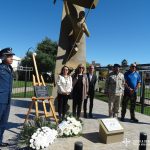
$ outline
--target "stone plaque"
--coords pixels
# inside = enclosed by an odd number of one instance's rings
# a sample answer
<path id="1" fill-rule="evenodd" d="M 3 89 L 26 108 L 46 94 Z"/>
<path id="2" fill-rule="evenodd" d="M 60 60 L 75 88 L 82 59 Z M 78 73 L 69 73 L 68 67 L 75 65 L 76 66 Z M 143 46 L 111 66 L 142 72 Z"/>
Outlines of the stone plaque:
<path id="1" fill-rule="evenodd" d="M 100 141 L 107 144 L 112 143 L 119 142 L 123 141 L 124 131 L 123 127 L 121 125 L 117 119 L 115 118 L 107 118 L 105 119 L 101 119 L 100 122 L 99 131 L 100 137 Z"/>
<path id="2" fill-rule="evenodd" d="M 123 128 L 120 124 L 119 121 L 115 118 L 109 118 L 107 119 L 102 119 L 103 124 L 104 124 L 108 131 L 112 131 L 123 130 Z"/>

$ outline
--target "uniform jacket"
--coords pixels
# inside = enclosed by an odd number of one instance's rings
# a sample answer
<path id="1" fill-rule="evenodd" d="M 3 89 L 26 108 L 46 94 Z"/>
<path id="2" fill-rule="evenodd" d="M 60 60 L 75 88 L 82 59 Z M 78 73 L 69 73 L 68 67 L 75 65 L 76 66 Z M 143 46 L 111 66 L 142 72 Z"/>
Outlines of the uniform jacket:
<path id="1" fill-rule="evenodd" d="M 108 76 L 106 80 L 105 87 L 105 93 L 112 94 L 116 94 L 116 95 L 120 94 L 119 95 L 124 93 L 124 89 L 125 83 L 124 75 L 123 74 L 119 72 L 120 73 L 116 74 L 113 72 L 111 72 Z"/>
<path id="2" fill-rule="evenodd" d="M 12 72 L 13 70 L 11 66 L 10 65 L 2 64 L 4 63 L 0 64 L 0 103 L 5 104 L 10 104 L 11 99 L 12 85 L 13 77 Z"/>
<path id="3" fill-rule="evenodd" d="M 90 82 L 90 76 L 88 72 L 87 74 L 89 85 L 89 95 L 92 94 L 94 94 L 95 86 L 97 79 L 97 77 L 94 73 Z"/>

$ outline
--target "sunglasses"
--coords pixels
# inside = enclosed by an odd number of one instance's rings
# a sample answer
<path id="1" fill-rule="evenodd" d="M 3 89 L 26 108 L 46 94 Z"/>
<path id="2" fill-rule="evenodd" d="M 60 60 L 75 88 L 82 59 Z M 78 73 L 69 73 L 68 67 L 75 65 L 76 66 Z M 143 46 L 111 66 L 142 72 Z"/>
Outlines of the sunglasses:
<path id="1" fill-rule="evenodd" d="M 85 67 L 80 67 L 78 68 L 83 69 Z"/>
<path id="2" fill-rule="evenodd" d="M 136 66 L 132 66 L 132 68 L 136 68 Z"/>

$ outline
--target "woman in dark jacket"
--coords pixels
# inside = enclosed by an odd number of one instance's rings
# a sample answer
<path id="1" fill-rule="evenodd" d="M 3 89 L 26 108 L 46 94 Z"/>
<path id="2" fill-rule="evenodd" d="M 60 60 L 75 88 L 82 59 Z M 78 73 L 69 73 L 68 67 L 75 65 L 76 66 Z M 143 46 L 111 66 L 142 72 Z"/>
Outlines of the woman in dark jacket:
<path id="1" fill-rule="evenodd" d="M 87 98 L 88 88 L 89 88 L 88 83 L 88 79 L 86 74 L 84 74 L 85 68 L 82 64 L 79 64 L 75 71 L 75 73 L 72 78 L 73 80 L 73 89 L 72 93 L 73 103 L 73 116 L 79 118 L 81 113 L 82 103 L 83 100 Z"/>

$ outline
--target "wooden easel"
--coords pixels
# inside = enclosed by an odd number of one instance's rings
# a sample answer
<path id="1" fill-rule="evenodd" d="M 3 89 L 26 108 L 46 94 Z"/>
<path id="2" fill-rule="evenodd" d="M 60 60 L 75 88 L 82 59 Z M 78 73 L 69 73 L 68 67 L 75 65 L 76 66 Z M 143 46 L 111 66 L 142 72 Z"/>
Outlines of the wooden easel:
<path id="1" fill-rule="evenodd" d="M 26 123 L 29 117 L 29 115 L 31 112 L 33 105 L 35 105 L 35 113 L 37 118 L 39 117 L 38 102 L 41 101 L 42 101 L 43 108 L 44 110 L 44 114 L 46 118 L 49 117 L 53 117 L 55 120 L 57 124 L 58 122 L 58 118 L 57 120 L 56 114 L 53 103 L 54 99 L 54 97 L 52 96 L 48 97 L 44 97 L 42 98 L 40 97 L 41 98 L 36 97 L 32 97 L 32 102 L 27 113 L 25 120 Z M 35 69 L 36 74 L 36 78 L 34 74 L 33 76 L 33 86 L 46 86 L 46 84 L 45 83 L 42 74 L 39 78 L 39 75 L 37 67 L 35 58 L 35 54 L 32 55 Z M 46 107 L 45 99 L 46 101 L 47 99 L 50 107 L 51 112 L 48 113 Z M 40 82 L 40 78 L 41 80 L 43 82 Z M 37 81 L 36 83 L 36 79 L 37 77 Z"/>

